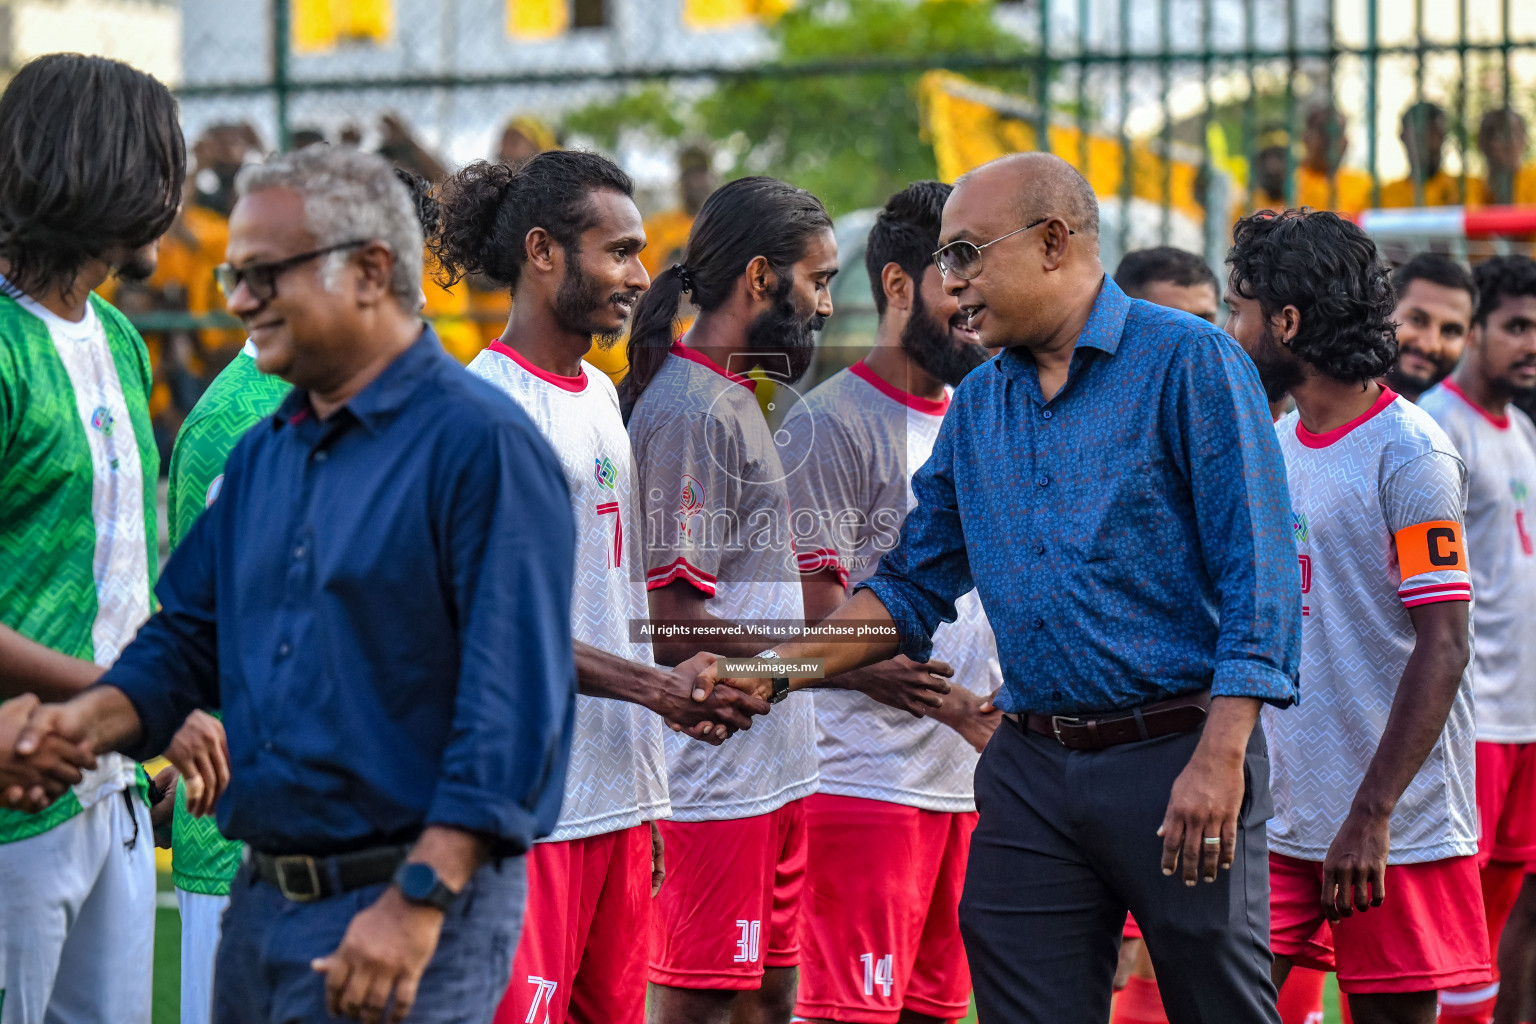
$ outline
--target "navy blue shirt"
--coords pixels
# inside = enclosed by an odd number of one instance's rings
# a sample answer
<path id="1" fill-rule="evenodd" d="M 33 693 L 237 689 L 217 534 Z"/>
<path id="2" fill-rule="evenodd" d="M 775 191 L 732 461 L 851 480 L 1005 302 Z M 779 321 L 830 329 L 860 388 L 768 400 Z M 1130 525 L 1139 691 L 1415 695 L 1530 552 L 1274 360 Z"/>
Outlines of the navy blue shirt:
<path id="1" fill-rule="evenodd" d="M 216 810 L 221 832 L 267 852 L 326 853 L 408 838 L 428 824 L 451 826 L 486 835 L 500 853 L 518 853 L 554 827 L 559 812 L 574 715 L 576 685 L 570 626 L 575 534 L 567 486 L 556 458 L 526 415 L 502 394 L 464 371 L 428 331 L 328 420 L 317 420 L 305 391 L 294 390 L 275 415 L 248 432 L 228 458 L 222 491 L 169 560 L 156 590 L 161 606 L 101 682 L 125 691 L 144 725 L 137 758 L 161 752 L 192 708 L 222 708 L 233 777 Z"/>
<path id="2" fill-rule="evenodd" d="M 1299 569 L 1291 533 L 1285 468 L 1255 366 L 1232 338 L 1189 314 L 1128 298 L 1107 276 L 1071 359 L 1066 385 L 1048 402 L 1042 396 L 1037 367 L 1027 349 L 1008 349 L 967 376 L 954 395 L 929 460 L 912 478 L 917 504 L 905 520 L 901 540 L 866 584 L 891 612 L 906 655 L 924 661 L 939 622 L 954 620 L 954 601 L 975 586 L 996 636 L 1005 680 L 997 705 L 1008 711 L 1062 714 L 1128 708 L 1210 686 L 1214 695 L 1255 697 L 1285 707 L 1297 697 L 1300 618 Z"/>

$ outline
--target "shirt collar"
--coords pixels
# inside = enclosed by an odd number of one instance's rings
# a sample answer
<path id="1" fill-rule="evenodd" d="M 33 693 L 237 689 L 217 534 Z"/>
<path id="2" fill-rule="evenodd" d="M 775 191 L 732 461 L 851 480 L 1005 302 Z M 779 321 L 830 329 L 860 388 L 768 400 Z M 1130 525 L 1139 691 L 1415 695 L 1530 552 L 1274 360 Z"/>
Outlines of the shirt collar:
<path id="1" fill-rule="evenodd" d="M 378 433 L 429 376 L 433 365 L 443 353 L 441 344 L 431 327 L 424 326 L 417 339 L 343 407 L 370 433 Z M 294 388 L 281 404 L 273 417 L 274 430 L 313 415 L 307 389 Z"/>
<path id="2" fill-rule="evenodd" d="M 1086 348 L 1096 349 L 1111 357 L 1116 353 L 1121 340 L 1131 301 L 1107 273 L 1102 279 L 1100 290 L 1086 322 L 1075 343 L 1074 351 Z M 1035 364 L 1032 356 L 1020 345 L 1004 349 L 997 359 L 998 368 L 1011 378 L 1016 378 L 1027 368 L 1033 368 Z"/>

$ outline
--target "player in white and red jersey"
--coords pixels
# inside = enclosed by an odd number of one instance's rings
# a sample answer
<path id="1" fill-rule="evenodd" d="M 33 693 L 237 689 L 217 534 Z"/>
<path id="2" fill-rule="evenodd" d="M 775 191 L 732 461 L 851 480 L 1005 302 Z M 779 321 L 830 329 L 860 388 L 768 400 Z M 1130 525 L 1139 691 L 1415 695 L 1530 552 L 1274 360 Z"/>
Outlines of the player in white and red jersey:
<path id="1" fill-rule="evenodd" d="M 479 272 L 513 287 L 513 311 L 504 334 L 470 364 L 469 370 L 506 392 L 537 424 L 562 464 L 579 525 L 572 612 L 580 689 L 571 759 L 558 827 L 529 853 L 527 914 L 508 992 L 495 1017 L 501 1023 L 641 1024 L 645 1015 L 645 936 L 653 888 L 652 823 L 670 814 L 661 715 L 680 727 L 703 726 L 717 742 L 730 729 L 749 724 L 741 710 L 768 710 L 729 693 L 725 705 L 704 713 L 682 677 L 654 669 L 650 645 L 638 628 L 648 617 L 641 567 L 636 476 L 615 390 L 608 378 L 582 361 L 593 341 L 613 345 L 648 278 L 637 259 L 645 238 L 627 174 L 595 154 L 556 150 L 536 157 L 515 172 L 501 165 L 473 164 L 446 183 L 438 250 L 452 273 Z"/>
<path id="2" fill-rule="evenodd" d="M 1200 256 L 1174 247 L 1163 246 L 1127 252 L 1114 272 L 1114 280 L 1129 297 L 1180 310 L 1214 323 L 1219 312 L 1220 290 L 1215 274 Z M 1111 1011 L 1110 1024 L 1168 1024 L 1149 955 L 1134 919 L 1128 916 L 1116 978 L 1118 990 Z M 1282 1024 L 1322 1024 L 1325 973 L 1300 967 L 1292 971 L 1280 995 L 1278 1007 Z M 1279 419 L 1290 406 L 1289 397 L 1281 395 L 1269 403 L 1273 419 Z"/>
<path id="3" fill-rule="evenodd" d="M 1445 431 L 1467 465 L 1470 480 L 1465 533 L 1476 599 L 1473 611 L 1475 645 L 1472 678 L 1477 728 L 1477 798 L 1480 827 L 1479 858 L 1490 946 L 1495 949 L 1528 867 L 1536 858 L 1536 543 L 1536 496 L 1536 426 L 1511 400 L 1536 388 L 1536 263 L 1523 255 L 1490 258 L 1475 268 L 1476 309 L 1465 353 L 1456 371 L 1419 400 Z M 1441 1021 L 1445 1024 L 1486 1024 L 1492 1017 L 1500 983 L 1441 993 Z"/>
<path id="4" fill-rule="evenodd" d="M 1358 1024 L 1431 1024 L 1438 990 L 1487 980 L 1489 955 L 1476 869 L 1473 714 L 1469 664 L 1472 586 L 1463 534 L 1467 473 L 1451 442 L 1428 414 L 1376 382 L 1395 358 L 1392 288 L 1374 245 L 1358 227 L 1324 211 L 1256 214 L 1239 222 L 1229 256 L 1228 329 L 1252 356 L 1271 399 L 1289 391 L 1298 408 L 1276 424 L 1287 470 L 1300 568 L 1303 632 L 1299 704 L 1281 713 L 1265 711 L 1275 815 L 1269 825 L 1272 908 L 1271 939 L 1278 985 L 1294 964 L 1335 970 Z"/>
<path id="5" fill-rule="evenodd" d="M 683 262 L 661 273 L 637 309 L 630 341 L 630 435 L 639 467 L 647 549 L 647 579 L 658 662 L 676 664 L 706 649 L 732 657 L 754 656 L 805 623 L 779 447 L 756 402 L 750 369 L 760 368 L 787 390 L 808 367 L 816 333 L 832 309 L 828 286 L 838 267 L 830 218 L 815 196 L 771 178 L 743 178 L 722 187 L 705 202 L 692 229 Z M 712 1024 L 736 1018 L 783 1024 L 790 1019 L 801 952 L 799 920 L 806 859 L 805 798 L 818 786 L 812 700 L 797 696 L 731 743 L 714 750 L 668 737 L 667 757 L 674 817 L 661 825 L 668 853 L 669 880 L 657 899 L 652 931 L 650 1019 L 661 1024 Z M 947 685 L 917 665 L 829 685 L 867 685 L 892 701 L 938 705 Z M 674 344 L 674 321 L 684 293 L 700 311 L 688 335 Z"/>
<path id="6" fill-rule="evenodd" d="M 1002 683 L 995 642 L 976 593 L 957 602 L 957 620 L 935 633 L 935 657 L 954 668 L 954 685 L 940 709 L 921 719 L 852 691 L 824 691 L 815 698 L 821 790 L 805 800 L 809 844 L 801 973 L 795 1016 L 811 1021 L 922 1024 L 958 1019 L 969 1011 L 970 975 L 959 931 L 958 905 L 976 813 L 972 782 L 978 757 L 1002 716 L 988 701 Z M 875 345 L 864 357 L 808 393 L 785 418 L 783 447 L 807 620 L 815 623 L 845 601 L 848 587 L 869 577 L 894 542 L 913 499 L 910 475 L 928 459 L 949 401 L 949 389 L 988 357 L 932 262 L 949 185 L 925 180 L 892 197 L 874 222 L 864 258 L 879 317 Z"/>

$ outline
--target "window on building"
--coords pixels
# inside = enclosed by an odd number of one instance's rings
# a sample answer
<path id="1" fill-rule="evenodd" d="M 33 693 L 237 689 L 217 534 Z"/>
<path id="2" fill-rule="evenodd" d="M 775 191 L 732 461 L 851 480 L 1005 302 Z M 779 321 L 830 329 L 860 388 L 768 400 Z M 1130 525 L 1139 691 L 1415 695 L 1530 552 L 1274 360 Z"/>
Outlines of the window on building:
<path id="1" fill-rule="evenodd" d="M 338 45 L 359 43 L 382 45 L 390 40 L 393 30 L 393 0 L 292 0 L 291 36 L 294 49 L 301 53 L 318 53 L 333 49 Z"/>
<path id="2" fill-rule="evenodd" d="M 606 0 L 572 0 L 572 26 L 577 29 L 586 28 L 600 28 L 607 25 L 607 19 Z"/>

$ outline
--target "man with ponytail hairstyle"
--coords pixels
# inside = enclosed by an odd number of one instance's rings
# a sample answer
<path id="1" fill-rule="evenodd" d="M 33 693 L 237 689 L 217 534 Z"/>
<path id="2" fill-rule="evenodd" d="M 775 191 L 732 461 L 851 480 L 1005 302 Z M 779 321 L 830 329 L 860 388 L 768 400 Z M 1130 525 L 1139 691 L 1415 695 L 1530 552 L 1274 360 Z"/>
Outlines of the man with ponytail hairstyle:
<path id="1" fill-rule="evenodd" d="M 614 385 L 583 358 L 593 346 L 612 347 L 649 280 L 638 258 L 646 240 L 627 174 L 602 156 L 570 150 L 538 154 L 518 168 L 481 163 L 467 167 L 444 183 L 441 230 L 434 247 L 450 277 L 477 272 L 511 289 L 513 302 L 506 329 L 469 366 L 470 371 L 507 394 L 528 414 L 554 450 L 565 474 L 578 531 L 572 622 L 580 694 L 561 816 L 555 831 L 529 851 L 527 912 L 509 987 L 496 1016 L 497 1023 L 641 1024 L 646 1011 L 646 928 L 661 864 L 653 861 L 653 822 L 669 815 L 663 720 L 716 744 L 768 705 L 734 690 L 716 690 L 725 700 L 694 703 L 686 668 L 671 672 L 654 667 L 650 642 L 633 627 L 649 620 L 640 554 L 637 476 Z"/>
<path id="2" fill-rule="evenodd" d="M 709 197 L 692 228 L 683 262 L 661 273 L 637 309 L 630 342 L 631 439 L 640 471 L 651 616 L 657 627 L 656 660 L 677 665 L 707 648 L 731 656 L 752 656 L 772 646 L 774 631 L 801 628 L 804 612 L 790 528 L 786 469 L 745 374 L 756 368 L 786 385 L 798 380 L 810 362 L 816 333 L 833 310 L 828 287 L 839 266 L 830 218 L 815 196 L 769 177 L 734 180 Z M 674 820 L 661 823 L 671 873 L 653 915 L 650 1018 L 661 1024 L 712 1024 L 733 1019 L 784 1024 L 792 1015 L 799 951 L 799 918 L 807 852 L 803 799 L 817 788 L 814 707 L 801 696 L 731 744 L 714 751 L 669 735 L 667 753 Z M 939 704 L 944 681 L 913 665 L 896 679 L 882 678 L 881 698 L 915 710 Z M 674 342 L 674 324 L 684 295 L 699 312 L 689 335 Z M 687 634 L 661 639 L 663 627 L 688 625 Z"/>
<path id="3" fill-rule="evenodd" d="M 955 668 L 954 686 L 941 707 L 922 719 L 877 703 L 864 693 L 824 691 L 815 696 L 821 788 L 805 800 L 809 847 L 803 957 L 796 1012 L 805 1021 L 940 1024 L 966 1015 L 972 985 L 959 931 L 958 905 L 976 813 L 972 781 L 978 758 L 1002 718 L 989 699 L 1002 683 L 996 643 L 975 593 L 958 601 L 956 620 L 939 629 L 934 653 Z M 873 574 L 881 554 L 895 543 L 912 499 L 909 478 L 928 458 L 957 384 L 989 358 L 932 261 L 949 184 L 922 180 L 890 198 L 869 234 L 864 260 L 879 317 L 874 348 L 809 393 L 785 419 L 783 457 L 794 511 L 795 542 L 808 621 L 819 621 L 844 602 L 848 589 Z"/>

